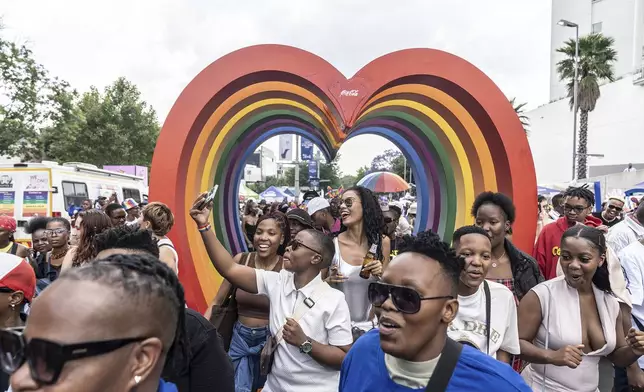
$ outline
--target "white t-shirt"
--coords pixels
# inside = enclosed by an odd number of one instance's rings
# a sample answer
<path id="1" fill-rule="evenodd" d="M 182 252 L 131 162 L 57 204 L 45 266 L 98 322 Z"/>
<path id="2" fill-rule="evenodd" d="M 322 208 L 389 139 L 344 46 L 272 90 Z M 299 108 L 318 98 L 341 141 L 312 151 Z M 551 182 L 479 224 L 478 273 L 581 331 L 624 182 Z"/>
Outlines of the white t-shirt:
<path id="1" fill-rule="evenodd" d="M 275 352 L 273 366 L 262 392 L 334 392 L 338 390 L 340 372 L 320 364 L 309 355 L 301 353 L 299 348 L 289 344 L 282 340 Z M 321 344 L 337 346 L 345 346 L 353 343 L 349 309 L 343 293 L 328 286 L 323 297 L 299 319 L 299 324 L 307 337 Z M 256 269 L 258 294 L 268 296 L 270 303 L 269 328 L 273 337 L 285 323 L 287 317 L 291 317 L 298 305 L 313 293 L 319 284 L 325 284 L 319 275 L 298 291 L 295 287 L 292 273 L 283 269 L 279 272 L 268 271 Z"/>
<path id="2" fill-rule="evenodd" d="M 632 302 L 632 316 L 636 318 L 640 323 L 644 325 L 644 246 L 638 240 L 623 249 L 619 254 L 621 264 L 626 280 L 626 288 L 630 294 L 630 298 Z M 637 360 L 640 368 L 644 368 L 644 357 Z M 633 327 L 639 330 L 640 329 L 637 325 L 634 320 L 631 320 Z"/>
<path id="3" fill-rule="evenodd" d="M 517 309 L 513 293 L 505 286 L 496 282 L 488 281 L 491 297 L 490 344 L 489 355 L 495 358 L 498 350 L 502 350 L 511 354 L 518 355 L 520 351 L 518 332 Z M 458 296 L 459 307 L 456 317 L 448 327 L 448 335 L 451 339 L 474 346 L 482 352 L 487 354 L 486 321 L 486 299 L 482 282 L 475 294 L 468 296 Z"/>

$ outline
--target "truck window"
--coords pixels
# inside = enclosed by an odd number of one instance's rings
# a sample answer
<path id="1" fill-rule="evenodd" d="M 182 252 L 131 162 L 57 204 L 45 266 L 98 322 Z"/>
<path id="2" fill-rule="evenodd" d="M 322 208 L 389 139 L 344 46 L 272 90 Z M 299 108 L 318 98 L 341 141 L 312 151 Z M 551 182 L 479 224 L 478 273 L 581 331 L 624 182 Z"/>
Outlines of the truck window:
<path id="1" fill-rule="evenodd" d="M 74 205 L 80 207 L 83 201 L 88 198 L 87 184 L 83 183 L 77 182 L 72 182 L 62 181 L 63 195 L 65 204 L 65 208 L 67 208 L 73 204 Z"/>
<path id="2" fill-rule="evenodd" d="M 123 188 L 123 191 L 124 199 L 132 198 L 133 199 L 138 203 L 142 202 L 141 201 L 141 198 L 140 193 L 138 189 L 128 188 Z"/>

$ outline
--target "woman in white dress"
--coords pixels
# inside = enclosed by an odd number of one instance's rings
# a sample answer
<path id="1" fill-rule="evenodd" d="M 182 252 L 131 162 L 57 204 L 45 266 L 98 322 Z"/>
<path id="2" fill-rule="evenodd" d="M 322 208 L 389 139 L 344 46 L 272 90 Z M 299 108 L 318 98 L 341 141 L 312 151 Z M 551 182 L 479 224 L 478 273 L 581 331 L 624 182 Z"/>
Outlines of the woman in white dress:
<path id="1" fill-rule="evenodd" d="M 599 377 L 598 363 L 601 357 L 606 357 L 617 366 L 628 366 L 644 353 L 644 333 L 633 329 L 624 337 L 618 300 L 612 295 L 606 261 L 606 241 L 602 231 L 579 224 L 569 229 L 563 234 L 561 242 L 561 263 L 564 275 L 537 285 L 523 298 L 519 306 L 519 330 L 521 358 L 531 363 L 522 374 L 534 391 L 562 391 L 591 392 L 598 391 Z"/>

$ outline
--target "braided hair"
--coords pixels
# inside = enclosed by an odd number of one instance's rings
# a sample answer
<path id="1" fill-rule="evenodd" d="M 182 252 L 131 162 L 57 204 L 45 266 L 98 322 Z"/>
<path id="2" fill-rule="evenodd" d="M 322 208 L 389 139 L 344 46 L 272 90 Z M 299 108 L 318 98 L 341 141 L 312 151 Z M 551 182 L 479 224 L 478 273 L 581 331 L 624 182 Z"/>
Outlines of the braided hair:
<path id="1" fill-rule="evenodd" d="M 257 222 L 257 228 L 262 221 L 271 219 L 275 221 L 280 228 L 284 240 L 279 246 L 277 252 L 278 255 L 283 256 L 290 240 L 290 226 L 287 218 L 285 214 L 279 211 L 270 211 L 259 218 Z"/>
<path id="2" fill-rule="evenodd" d="M 377 198 L 371 190 L 361 186 L 356 186 L 345 190 L 345 192 L 352 191 L 358 194 L 360 199 L 363 211 L 363 218 L 364 231 L 370 248 L 373 244 L 377 244 L 377 258 L 381 261 L 383 257 L 382 250 L 382 238 L 384 223 L 383 213 Z M 343 224 L 341 227 L 340 233 L 345 232 L 347 229 Z"/>
<path id="3" fill-rule="evenodd" d="M 173 341 L 167 352 L 166 367 L 171 365 L 175 370 L 187 366 L 190 356 L 190 352 L 185 329 L 185 301 L 183 288 L 176 274 L 171 269 L 154 257 L 146 254 L 116 254 L 103 259 L 89 263 L 78 268 L 71 269 L 60 275 L 58 280 L 93 281 L 125 292 L 128 296 L 143 300 L 154 301 L 160 301 L 162 309 L 158 310 L 163 314 L 168 314 L 175 324 Z"/>
<path id="4" fill-rule="evenodd" d="M 579 187 L 568 187 L 564 193 L 564 197 L 574 197 L 578 198 L 583 199 L 588 202 L 588 207 L 594 206 L 595 202 L 595 197 L 593 192 L 589 188 L 587 184 L 585 184 Z"/>

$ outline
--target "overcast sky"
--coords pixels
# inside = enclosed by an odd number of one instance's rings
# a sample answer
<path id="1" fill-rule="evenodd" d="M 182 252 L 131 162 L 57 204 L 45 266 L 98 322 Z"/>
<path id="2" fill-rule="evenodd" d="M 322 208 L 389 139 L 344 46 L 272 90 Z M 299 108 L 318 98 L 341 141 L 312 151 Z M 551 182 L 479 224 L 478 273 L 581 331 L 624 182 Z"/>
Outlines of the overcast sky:
<path id="1" fill-rule="evenodd" d="M 68 81 L 81 92 L 91 85 L 103 87 L 122 75 L 137 84 L 146 100 L 155 107 L 162 122 L 180 92 L 198 72 L 222 55 L 241 47 L 263 43 L 276 43 L 296 46 L 317 54 L 329 61 L 348 77 L 374 58 L 389 52 L 410 47 L 429 47 L 448 51 L 466 59 L 487 73 L 508 97 L 516 97 L 533 108 L 547 102 L 549 84 L 550 0 L 258 0 L 217 1 L 213 0 L 115 0 L 100 2 L 81 0 L 0 0 L 0 11 L 5 27 L 4 36 L 29 45 L 37 58 L 51 73 Z M 362 136 L 344 145 L 340 166 L 345 174 L 354 174 L 358 167 L 369 164 L 373 156 L 394 145 L 377 136 Z M 365 152 L 365 142 L 371 147 Z"/>

